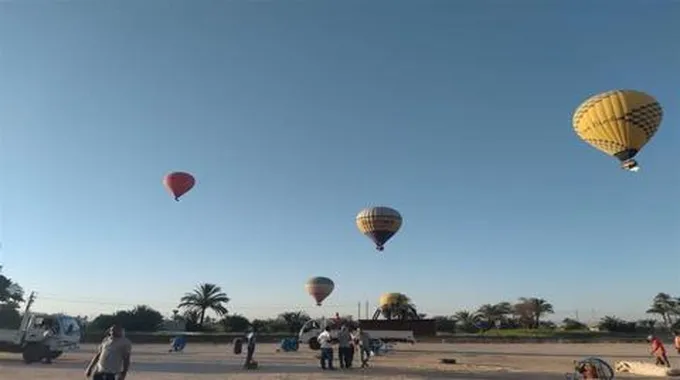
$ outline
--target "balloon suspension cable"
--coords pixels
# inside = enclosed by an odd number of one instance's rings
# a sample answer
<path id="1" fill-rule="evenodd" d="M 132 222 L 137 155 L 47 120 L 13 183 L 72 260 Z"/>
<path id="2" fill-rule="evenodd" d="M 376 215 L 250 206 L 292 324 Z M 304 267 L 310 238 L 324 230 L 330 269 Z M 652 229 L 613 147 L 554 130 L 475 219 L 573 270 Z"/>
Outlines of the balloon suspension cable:
<path id="1" fill-rule="evenodd" d="M 633 172 L 637 172 L 640 168 L 637 162 L 633 159 L 622 161 L 621 168 L 627 171 Z"/>

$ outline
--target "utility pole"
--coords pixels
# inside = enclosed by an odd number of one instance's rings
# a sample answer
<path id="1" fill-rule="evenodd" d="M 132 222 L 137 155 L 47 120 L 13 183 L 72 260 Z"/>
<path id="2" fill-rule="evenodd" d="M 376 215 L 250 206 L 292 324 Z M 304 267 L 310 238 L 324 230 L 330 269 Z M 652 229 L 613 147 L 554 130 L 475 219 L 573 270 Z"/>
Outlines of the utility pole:
<path id="1" fill-rule="evenodd" d="M 35 292 L 31 292 L 26 302 L 26 306 L 25 309 L 24 314 L 26 314 L 29 312 L 30 308 L 34 302 L 35 300 L 36 295 Z"/>

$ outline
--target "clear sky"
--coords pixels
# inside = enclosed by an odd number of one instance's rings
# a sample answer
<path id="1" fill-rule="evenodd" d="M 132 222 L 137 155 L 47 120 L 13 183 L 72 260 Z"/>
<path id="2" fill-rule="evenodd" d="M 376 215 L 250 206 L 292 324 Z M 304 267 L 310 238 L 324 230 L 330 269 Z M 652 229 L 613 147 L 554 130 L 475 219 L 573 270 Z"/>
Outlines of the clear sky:
<path id="1" fill-rule="evenodd" d="M 232 299 L 230 310 L 253 318 L 302 307 L 313 315 L 356 312 L 358 300 L 376 302 L 381 292 L 406 292 L 422 312 L 439 315 L 520 296 L 540 296 L 552 301 L 560 314 L 640 316 L 656 292 L 680 293 L 680 174 L 678 167 L 680 108 L 680 2 L 670 1 L 489 1 L 146 1 L 21 1 L 0 3 L 0 139 L 2 220 L 1 233 L 3 270 L 27 289 L 39 292 L 36 309 L 91 315 L 146 303 L 168 314 L 182 294 L 201 282 L 218 283 Z M 635 174 L 620 170 L 617 162 L 578 140 L 571 128 L 571 112 L 588 96 L 614 88 L 634 88 L 653 94 L 666 108 L 661 130 L 638 158 L 643 170 Z M 380 255 L 356 229 L 354 215 L 368 205 L 390 205 L 403 213 L 404 227 Z M 163 175 L 172 170 L 189 170 L 199 180 L 193 191 L 176 204 L 160 185 Z M 321 309 L 304 292 L 304 281 L 315 274 L 334 278 L 337 289 Z"/>

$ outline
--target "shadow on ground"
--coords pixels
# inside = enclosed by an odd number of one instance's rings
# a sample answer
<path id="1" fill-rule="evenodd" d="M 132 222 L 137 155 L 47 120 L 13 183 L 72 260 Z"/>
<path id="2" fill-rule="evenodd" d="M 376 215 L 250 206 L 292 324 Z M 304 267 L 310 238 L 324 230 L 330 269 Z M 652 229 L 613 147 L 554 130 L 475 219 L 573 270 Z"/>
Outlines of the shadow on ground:
<path id="1" fill-rule="evenodd" d="M 483 351 L 449 350 L 445 351 L 427 350 L 397 350 L 398 353 L 420 354 L 431 355 L 439 355 L 444 356 L 448 354 L 475 356 L 484 356 L 488 357 L 493 356 L 523 357 L 570 358 L 577 360 L 584 357 L 597 356 L 609 356 L 619 358 L 649 360 L 650 356 L 646 355 L 617 354 L 613 355 L 603 355 L 591 352 L 578 355 L 571 353 L 551 353 L 547 352 L 541 353 L 533 353 L 505 351 Z"/>
<path id="2" fill-rule="evenodd" d="M 147 372 L 185 374 L 209 374 L 252 373 L 272 374 L 276 373 L 297 374 L 321 373 L 322 370 L 312 365 L 282 364 L 264 364 L 260 369 L 247 371 L 241 368 L 241 362 L 203 362 L 181 363 L 152 363 L 142 362 L 133 362 L 131 371 L 140 373 Z M 355 377 L 365 373 L 375 377 L 416 376 L 431 379 L 468 379 L 472 380 L 495 379 L 506 379 L 510 380 L 531 379 L 540 380 L 563 379 L 563 375 L 532 373 L 493 372 L 485 373 L 459 373 L 431 370 L 409 369 L 411 370 L 381 367 L 373 367 L 364 370 L 360 369 L 340 370 L 333 371 L 334 377 Z M 31 364 L 30 366 L 39 366 L 49 368 L 75 370 L 84 369 L 86 363 L 79 361 L 61 360 L 49 365 L 38 363 Z M 19 368 L 28 366 L 19 360 L 13 359 L 0 358 L 0 367 L 8 367 Z"/>

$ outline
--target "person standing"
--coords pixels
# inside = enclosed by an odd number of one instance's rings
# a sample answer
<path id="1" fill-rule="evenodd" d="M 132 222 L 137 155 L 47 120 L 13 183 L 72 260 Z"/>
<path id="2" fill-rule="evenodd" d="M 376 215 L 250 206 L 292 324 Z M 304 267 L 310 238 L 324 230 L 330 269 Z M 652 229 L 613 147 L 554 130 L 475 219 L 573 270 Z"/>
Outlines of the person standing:
<path id="1" fill-rule="evenodd" d="M 52 364 L 52 355 L 51 347 L 57 342 L 55 337 L 56 333 L 56 329 L 54 321 L 50 320 L 44 320 L 42 324 L 42 328 L 44 329 L 42 336 L 43 338 L 42 342 L 43 352 L 43 356 L 42 361 L 46 364 Z"/>
<path id="2" fill-rule="evenodd" d="M 317 338 L 320 345 L 321 354 L 320 357 L 320 364 L 322 369 L 325 370 L 325 369 L 334 370 L 333 363 L 333 349 L 331 343 L 330 327 L 326 326 L 323 332 L 321 332 Z"/>
<path id="3" fill-rule="evenodd" d="M 647 339 L 651 346 L 651 353 L 656 359 L 656 365 L 662 365 L 670 368 L 670 364 L 667 355 L 665 347 L 662 341 L 658 337 L 649 335 Z"/>
<path id="4" fill-rule="evenodd" d="M 680 353 L 680 330 L 676 330 L 675 332 L 674 330 L 674 345 L 676 350 L 679 355 Z"/>
<path id="5" fill-rule="evenodd" d="M 353 366 L 353 360 L 356 349 L 355 339 L 354 334 L 355 333 L 353 329 L 351 330 L 350 331 L 350 338 L 349 347 L 347 353 L 348 357 L 347 358 L 347 367 L 350 368 Z"/>
<path id="6" fill-rule="evenodd" d="M 370 335 L 366 332 L 359 328 L 358 327 L 356 335 L 356 340 L 359 344 L 360 356 L 362 364 L 361 363 L 361 368 L 365 368 L 368 367 L 368 362 L 370 358 L 371 353 L 370 340 Z"/>
<path id="7" fill-rule="evenodd" d="M 247 346 L 246 360 L 244 364 L 244 368 L 249 369 L 253 362 L 253 357 L 255 349 L 256 343 L 256 330 L 255 326 L 251 326 L 250 331 L 246 336 Z"/>
<path id="8" fill-rule="evenodd" d="M 337 339 L 338 341 L 338 353 L 340 368 L 349 368 L 351 364 L 349 358 L 351 347 L 351 342 L 352 338 L 347 327 L 343 325 L 338 333 Z"/>
<path id="9" fill-rule="evenodd" d="M 85 374 L 88 379 L 91 375 L 93 380 L 125 380 L 130 366 L 131 346 L 131 342 L 124 336 L 122 328 L 117 325 L 113 325 L 109 330 L 108 336 L 103 340 L 94 356 L 87 367 Z"/>

